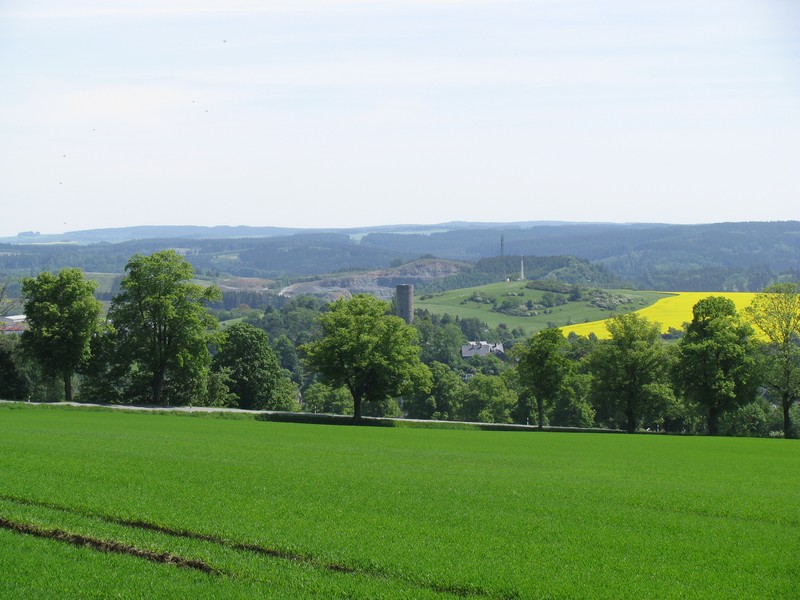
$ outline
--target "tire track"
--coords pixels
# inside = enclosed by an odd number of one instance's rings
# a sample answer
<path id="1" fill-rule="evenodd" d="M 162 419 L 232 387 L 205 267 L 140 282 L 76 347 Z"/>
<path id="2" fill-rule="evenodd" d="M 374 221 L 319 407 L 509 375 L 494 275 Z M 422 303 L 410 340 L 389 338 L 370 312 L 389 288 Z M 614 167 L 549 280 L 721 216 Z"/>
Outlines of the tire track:
<path id="1" fill-rule="evenodd" d="M 164 534 L 168 536 L 206 542 L 226 548 L 304 564 L 336 573 L 362 575 L 383 579 L 400 581 L 417 588 L 462 597 L 478 597 L 511 599 L 519 597 L 515 591 L 491 591 L 477 586 L 417 581 L 400 577 L 393 573 L 373 568 L 360 568 L 338 563 L 323 562 L 311 556 L 256 544 L 232 541 L 218 536 L 169 527 L 142 520 L 118 518 L 95 511 L 70 507 L 46 501 L 23 498 L 0 493 L 0 499 L 20 505 L 34 506 L 95 519 L 116 525 Z M 197 569 L 215 575 L 235 575 L 221 571 L 200 560 L 188 559 L 165 552 L 161 553 L 143 550 L 118 542 L 109 542 L 57 529 L 48 530 L 34 525 L 19 523 L 0 517 L 0 527 L 19 532 L 90 547 L 100 550 L 128 554 L 150 560 Z M 113 549 L 118 545 L 120 550 Z"/>
<path id="2" fill-rule="evenodd" d="M 212 575 L 218 575 L 222 573 L 204 561 L 197 559 L 191 559 L 167 552 L 158 553 L 138 548 L 118 541 L 106 540 L 69 532 L 58 528 L 48 529 L 27 523 L 19 522 L 0 517 L 0 528 L 17 533 L 34 536 L 38 538 L 54 540 L 67 543 L 71 545 L 88 548 L 109 553 L 128 555 L 153 562 L 173 565 L 178 567 L 194 569 Z"/>

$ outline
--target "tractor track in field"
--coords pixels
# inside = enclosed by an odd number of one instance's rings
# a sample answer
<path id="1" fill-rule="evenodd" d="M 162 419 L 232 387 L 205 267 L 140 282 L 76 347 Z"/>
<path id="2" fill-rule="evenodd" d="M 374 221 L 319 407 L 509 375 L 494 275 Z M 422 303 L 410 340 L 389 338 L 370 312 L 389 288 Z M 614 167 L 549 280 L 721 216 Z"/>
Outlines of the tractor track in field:
<path id="1" fill-rule="evenodd" d="M 194 569 L 209 574 L 221 574 L 221 572 L 202 560 L 187 558 L 167 552 L 158 553 L 140 548 L 114 540 L 106 540 L 70 532 L 57 528 L 49 529 L 0 517 L 0 528 L 26 535 L 63 542 L 76 546 L 85 547 L 104 552 L 127 555 L 159 563 Z"/>
<path id="2" fill-rule="evenodd" d="M 382 579 L 397 580 L 415 587 L 435 592 L 463 597 L 501 598 L 510 600 L 519 597 L 515 591 L 490 591 L 476 586 L 417 581 L 400 577 L 395 573 L 368 567 L 355 567 L 337 563 L 324 562 L 310 556 L 251 543 L 232 541 L 218 536 L 169 527 L 141 520 L 115 517 L 94 511 L 66 506 L 47 501 L 29 499 L 0 493 L 0 500 L 22 505 L 34 506 L 100 520 L 111 524 L 159 533 L 174 537 L 202 541 L 226 548 L 304 564 L 337 573 L 368 576 Z M 36 525 L 11 520 L 0 516 L 0 528 L 23 534 L 59 541 L 106 552 L 129 555 L 154 562 L 195 569 L 211 575 L 225 575 L 236 578 L 236 574 L 218 569 L 201 560 L 187 558 L 167 552 L 159 553 L 142 549 L 114 540 L 104 540 L 55 528 L 49 529 Z"/>

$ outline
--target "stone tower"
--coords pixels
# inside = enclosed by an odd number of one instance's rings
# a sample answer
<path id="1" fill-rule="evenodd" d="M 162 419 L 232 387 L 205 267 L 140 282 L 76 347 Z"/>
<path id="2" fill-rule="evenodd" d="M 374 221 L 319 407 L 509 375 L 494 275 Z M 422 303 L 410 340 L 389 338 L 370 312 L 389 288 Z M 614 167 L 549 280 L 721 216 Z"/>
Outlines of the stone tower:
<path id="1" fill-rule="evenodd" d="M 413 285 L 409 284 L 401 284 L 396 286 L 396 307 L 397 315 L 410 325 L 413 320 L 414 316 L 413 295 L 414 297 Z"/>

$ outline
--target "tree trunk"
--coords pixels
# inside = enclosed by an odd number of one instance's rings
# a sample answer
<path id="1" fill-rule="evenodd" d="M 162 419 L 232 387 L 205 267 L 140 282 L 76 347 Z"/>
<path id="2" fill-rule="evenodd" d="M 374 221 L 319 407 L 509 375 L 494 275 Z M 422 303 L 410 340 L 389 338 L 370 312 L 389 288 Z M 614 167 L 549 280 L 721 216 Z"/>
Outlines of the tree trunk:
<path id="1" fill-rule="evenodd" d="M 537 398 L 538 423 L 538 429 L 541 431 L 543 428 L 543 401 Z"/>
<path id="2" fill-rule="evenodd" d="M 783 424 L 784 438 L 790 438 L 794 436 L 794 433 L 790 419 L 790 409 L 792 402 L 791 396 L 787 393 L 785 393 L 782 399 L 783 418 L 784 426 Z"/>
<path id="3" fill-rule="evenodd" d="M 354 421 L 358 422 L 361 421 L 361 407 L 362 401 L 361 394 L 352 392 L 352 389 L 351 392 L 354 402 Z"/>
<path id="4" fill-rule="evenodd" d="M 65 396 L 66 402 L 72 402 L 73 397 L 72 390 L 72 384 L 71 373 L 64 373 L 64 384 Z"/>
<path id="5" fill-rule="evenodd" d="M 628 413 L 626 416 L 626 426 L 627 432 L 632 433 L 636 431 L 637 425 L 638 420 L 634 414 Z"/>
<path id="6" fill-rule="evenodd" d="M 717 435 L 718 431 L 719 411 L 714 407 L 709 408 L 708 423 L 708 429 L 709 435 Z"/>
<path id="7" fill-rule="evenodd" d="M 158 370 L 154 375 L 153 383 L 152 388 L 153 404 L 159 404 L 161 400 L 163 388 L 163 384 L 165 376 L 166 367 L 160 366 Z"/>

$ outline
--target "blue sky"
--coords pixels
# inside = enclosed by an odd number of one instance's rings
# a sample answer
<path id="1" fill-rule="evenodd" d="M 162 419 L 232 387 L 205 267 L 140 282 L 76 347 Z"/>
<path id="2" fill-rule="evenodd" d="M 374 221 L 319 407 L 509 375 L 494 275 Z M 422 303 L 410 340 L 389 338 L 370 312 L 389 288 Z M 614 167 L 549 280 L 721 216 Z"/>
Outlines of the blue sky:
<path id="1" fill-rule="evenodd" d="M 525 0 L 287 0 L 283 1 L 129 0 L 5 0 L 0 8 L 0 236 L 31 230 L 53 233 L 84 228 L 166 224 L 338 227 L 451 221 L 549 220 L 677 223 L 800 219 L 800 8 L 791 0 Z"/>

